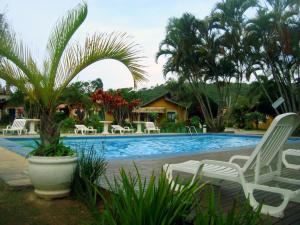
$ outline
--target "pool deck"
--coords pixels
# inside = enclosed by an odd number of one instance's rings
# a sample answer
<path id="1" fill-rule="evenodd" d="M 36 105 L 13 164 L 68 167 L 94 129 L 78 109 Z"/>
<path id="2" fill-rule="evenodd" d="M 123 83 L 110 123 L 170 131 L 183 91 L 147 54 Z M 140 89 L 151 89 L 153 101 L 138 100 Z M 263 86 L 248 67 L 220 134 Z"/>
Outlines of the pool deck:
<path id="1" fill-rule="evenodd" d="M 254 148 L 247 148 L 238 150 L 195 154 L 191 155 L 177 156 L 165 158 L 160 158 L 140 160 L 117 160 L 109 161 L 106 175 L 110 181 L 114 176 L 118 177 L 119 171 L 122 167 L 127 171 L 135 172 L 134 163 L 137 167 L 142 177 L 148 178 L 152 173 L 157 174 L 161 171 L 162 165 L 166 163 L 177 163 L 193 159 L 194 160 L 212 159 L 226 161 L 233 155 L 250 155 Z M 27 168 L 27 159 L 15 153 L 1 147 L 0 148 L 0 178 L 6 182 L 12 189 L 28 187 L 32 186 L 28 177 Z M 300 204 L 296 203 L 290 203 L 285 211 L 285 215 L 282 219 L 272 218 L 272 224 L 281 225 L 296 224 L 300 224 Z M 241 189 L 238 184 L 227 183 L 219 188 L 222 195 L 222 204 L 225 209 L 230 207 L 235 196 L 244 196 Z M 283 173 L 300 179 L 300 173 L 293 174 L 290 170 L 284 169 Z M 300 149 L 300 142 L 296 143 L 291 143 L 286 145 L 286 148 L 293 148 Z M 105 188 L 107 187 L 104 183 L 100 185 Z M 261 195 L 262 199 L 267 196 Z M 271 197 L 271 201 L 274 201 Z"/>

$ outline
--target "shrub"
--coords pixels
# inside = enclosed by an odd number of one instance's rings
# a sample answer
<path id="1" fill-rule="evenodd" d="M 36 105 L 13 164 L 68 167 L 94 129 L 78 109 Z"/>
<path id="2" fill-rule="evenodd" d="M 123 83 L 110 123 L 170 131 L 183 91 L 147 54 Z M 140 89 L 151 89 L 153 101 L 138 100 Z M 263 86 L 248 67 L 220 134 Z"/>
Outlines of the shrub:
<path id="1" fill-rule="evenodd" d="M 1 117 L 0 124 L 3 125 L 7 125 L 11 123 L 12 121 L 12 119 L 10 115 L 6 113 L 3 113 Z"/>
<path id="2" fill-rule="evenodd" d="M 196 182 L 190 185 L 188 184 L 177 192 L 174 185 L 169 183 L 164 173 L 160 173 L 157 178 L 152 174 L 148 181 L 142 179 L 136 167 L 136 176 L 121 169 L 119 181 L 115 178 L 113 184 L 108 181 L 112 194 L 107 197 L 103 197 L 105 205 L 101 220 L 101 224 L 120 225 L 190 225 L 247 225 L 266 224 L 266 221 L 261 221 L 261 205 L 254 212 L 248 201 L 234 201 L 233 206 L 225 213 L 218 199 L 217 201 L 213 189 L 207 190 L 201 196 L 199 193 L 203 186 Z"/>
<path id="3" fill-rule="evenodd" d="M 255 111 L 256 112 L 247 113 L 245 116 L 246 126 L 244 127 L 252 127 L 252 123 L 256 123 L 255 124 L 257 130 L 258 128 L 259 121 L 264 121 L 266 120 L 265 115 L 259 112 Z"/>
<path id="4" fill-rule="evenodd" d="M 179 191 L 175 191 L 175 185 L 170 184 L 163 172 L 157 177 L 152 174 L 147 182 L 146 179 L 142 179 L 136 167 L 137 176 L 133 176 L 131 173 L 127 173 L 122 169 L 120 172 L 120 182 L 115 178 L 113 185 L 107 180 L 113 194 L 109 198 L 105 198 L 105 208 L 103 213 L 102 224 L 119 225 L 167 225 L 184 224 L 191 211 L 193 205 L 196 198 L 195 194 L 202 187 L 196 182 L 192 185 L 187 185 Z"/>
<path id="5" fill-rule="evenodd" d="M 92 115 L 85 119 L 85 122 L 84 122 L 86 126 L 92 126 L 95 130 L 96 128 L 98 133 L 103 131 L 103 124 L 100 123 L 100 120 L 98 115 Z"/>
<path id="6" fill-rule="evenodd" d="M 196 116 L 192 116 L 190 119 L 191 126 L 195 126 L 196 128 L 199 127 L 200 119 L 200 117 Z"/>
<path id="7" fill-rule="evenodd" d="M 172 122 L 168 122 L 166 119 L 165 121 L 161 122 L 160 127 L 162 132 L 169 133 L 181 133 L 185 132 L 185 124 L 182 122 L 176 123 Z"/>
<path id="8" fill-rule="evenodd" d="M 67 156 L 71 156 L 75 154 L 75 152 L 71 147 L 64 145 L 64 144 L 61 140 L 55 145 L 44 145 L 39 142 L 40 141 L 35 141 L 36 146 L 33 148 L 36 148 L 27 155 L 29 156 L 33 155 L 36 156 L 41 156 L 54 157 Z"/>
<path id="9" fill-rule="evenodd" d="M 76 122 L 73 118 L 68 118 L 64 119 L 61 123 L 61 130 L 64 131 L 74 130 L 74 129 Z"/>
<path id="10" fill-rule="evenodd" d="M 80 150 L 77 151 L 78 159 L 78 164 L 74 176 L 72 187 L 72 191 L 76 198 L 85 204 L 90 210 L 94 216 L 94 217 L 99 218 L 99 213 L 97 207 L 97 200 L 99 196 L 99 188 L 96 182 L 99 182 L 99 180 L 106 170 L 107 163 L 103 156 L 104 147 L 101 153 L 98 152 L 92 147 L 88 149 L 84 145 L 79 147 Z"/>

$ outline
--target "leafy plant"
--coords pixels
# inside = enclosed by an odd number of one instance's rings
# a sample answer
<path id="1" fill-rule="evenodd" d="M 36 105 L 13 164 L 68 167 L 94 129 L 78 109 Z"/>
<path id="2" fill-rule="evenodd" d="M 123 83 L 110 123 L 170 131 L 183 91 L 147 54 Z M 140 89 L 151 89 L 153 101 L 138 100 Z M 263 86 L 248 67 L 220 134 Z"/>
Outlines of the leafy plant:
<path id="1" fill-rule="evenodd" d="M 97 129 L 97 132 L 102 132 L 103 130 L 103 124 L 101 123 L 100 122 L 99 116 L 97 115 L 93 115 L 89 116 L 88 118 L 86 118 L 84 122 L 86 126 L 91 126 L 95 129 Z"/>
<path id="2" fill-rule="evenodd" d="M 198 116 L 193 116 L 190 118 L 190 122 L 192 126 L 199 127 L 200 119 L 200 117 Z"/>
<path id="3" fill-rule="evenodd" d="M 193 225 L 247 225 L 268 224 L 261 220 L 261 216 L 260 212 L 261 210 L 261 206 L 257 208 L 254 212 L 248 201 L 242 203 L 234 199 L 233 205 L 226 214 L 222 208 L 220 200 L 216 199 L 214 191 L 210 190 L 205 192 L 204 200 L 206 200 L 197 206 L 196 214 Z"/>
<path id="4" fill-rule="evenodd" d="M 42 145 L 44 144 L 37 141 L 35 141 L 36 145 L 36 148 L 27 155 L 32 156 L 30 155 L 39 156 L 46 156 L 51 157 L 58 156 L 56 157 L 63 156 L 71 156 L 75 154 L 75 151 L 73 150 L 69 147 L 64 145 L 63 142 L 60 141 L 58 144 L 54 145 Z"/>
<path id="5" fill-rule="evenodd" d="M 116 60 L 126 66 L 131 73 L 135 83 L 145 80 L 145 72 L 142 65 L 140 64 L 141 60 L 140 52 L 135 43 L 129 42 L 126 34 L 110 33 L 112 34 L 95 34 L 86 38 L 83 46 L 76 42 L 69 42 L 84 21 L 88 12 L 87 4 L 83 3 L 78 5 L 76 8 L 68 12 L 66 16 L 58 22 L 50 36 L 47 46 L 47 56 L 44 61 L 39 64 L 44 66 L 41 69 L 31 55 L 29 50 L 21 41 L 17 40 L 15 33 L 11 30 L 1 33 L 0 38 L 0 56 L 1 60 L 0 69 L 0 78 L 15 87 L 23 93 L 30 99 L 31 103 L 39 106 L 40 122 L 40 135 L 41 143 L 40 148 L 45 147 L 45 151 L 35 151 L 35 153 L 46 153 L 52 150 L 56 152 L 56 145 L 59 145 L 60 130 L 59 121 L 55 117 L 59 100 L 66 88 L 77 75 L 83 70 L 90 65 L 101 60 L 110 59 Z M 51 154 L 56 156 L 56 153 Z"/>
<path id="6" fill-rule="evenodd" d="M 192 207 L 196 199 L 196 194 L 202 187 L 196 182 L 191 185 L 187 185 L 179 191 L 176 191 L 175 186 L 169 183 L 164 173 L 162 171 L 156 178 L 153 173 L 148 180 L 142 178 L 136 167 L 136 176 L 134 176 L 130 173 L 126 173 L 124 169 L 121 169 L 120 174 L 120 182 L 115 177 L 113 185 L 110 181 L 107 181 L 113 194 L 108 197 L 104 197 L 105 208 L 103 213 L 102 224 L 119 225 L 169 225 L 184 224 L 184 222 L 191 212 Z"/>
<path id="7" fill-rule="evenodd" d="M 65 131 L 69 130 L 73 130 L 75 126 L 76 123 L 74 119 L 70 117 L 65 119 L 61 122 L 61 130 Z"/>
<path id="8" fill-rule="evenodd" d="M 265 115 L 259 112 L 255 111 L 256 112 L 247 113 L 245 116 L 245 121 L 247 122 L 246 126 L 249 126 L 251 129 L 252 124 L 250 123 L 255 123 L 256 129 L 258 129 L 259 121 L 266 121 Z"/>
<path id="9" fill-rule="evenodd" d="M 157 119 L 159 115 L 158 113 L 153 112 L 148 114 L 151 120 L 155 122 Z"/>
<path id="10" fill-rule="evenodd" d="M 103 155 L 104 147 L 101 152 L 97 151 L 94 147 L 86 148 L 84 144 L 83 146 L 78 147 L 81 149 L 77 152 L 78 156 L 78 162 L 77 160 L 78 165 L 76 168 L 72 186 L 72 191 L 76 198 L 83 202 L 91 211 L 93 215 L 97 218 L 99 217 L 99 213 L 97 207 L 97 201 L 99 197 L 99 191 L 100 193 L 99 187 L 97 183 L 106 170 L 107 164 Z"/>
<path id="11" fill-rule="evenodd" d="M 162 121 L 160 125 L 161 129 L 162 132 L 171 133 L 183 133 L 185 130 L 185 124 L 182 122 L 176 123 L 172 122 L 168 122 L 167 120 L 163 121 Z"/>

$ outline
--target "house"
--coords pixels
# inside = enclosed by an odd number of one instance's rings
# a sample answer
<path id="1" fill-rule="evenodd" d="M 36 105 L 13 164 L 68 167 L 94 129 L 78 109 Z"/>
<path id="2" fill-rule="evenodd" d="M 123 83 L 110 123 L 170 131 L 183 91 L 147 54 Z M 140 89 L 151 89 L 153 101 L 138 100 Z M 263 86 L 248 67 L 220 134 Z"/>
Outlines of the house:
<path id="1" fill-rule="evenodd" d="M 148 102 L 141 105 L 137 108 L 132 111 L 137 114 L 137 119 L 143 121 L 154 121 L 158 123 L 159 124 L 164 121 L 175 122 L 183 122 L 187 120 L 187 107 L 172 100 L 171 97 L 170 93 L 166 93 L 162 95 L 155 98 Z"/>

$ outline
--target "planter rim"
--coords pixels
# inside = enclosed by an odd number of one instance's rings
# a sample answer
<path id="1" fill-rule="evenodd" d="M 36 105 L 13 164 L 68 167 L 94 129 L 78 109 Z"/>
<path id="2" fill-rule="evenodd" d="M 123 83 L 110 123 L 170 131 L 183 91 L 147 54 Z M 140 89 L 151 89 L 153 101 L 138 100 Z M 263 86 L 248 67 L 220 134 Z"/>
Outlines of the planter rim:
<path id="1" fill-rule="evenodd" d="M 52 164 L 67 163 L 71 163 L 77 161 L 77 157 L 76 155 L 74 156 L 59 156 L 55 157 L 39 156 L 30 156 L 28 159 L 29 162 L 32 163 L 36 163 L 49 164 L 54 163 Z"/>

